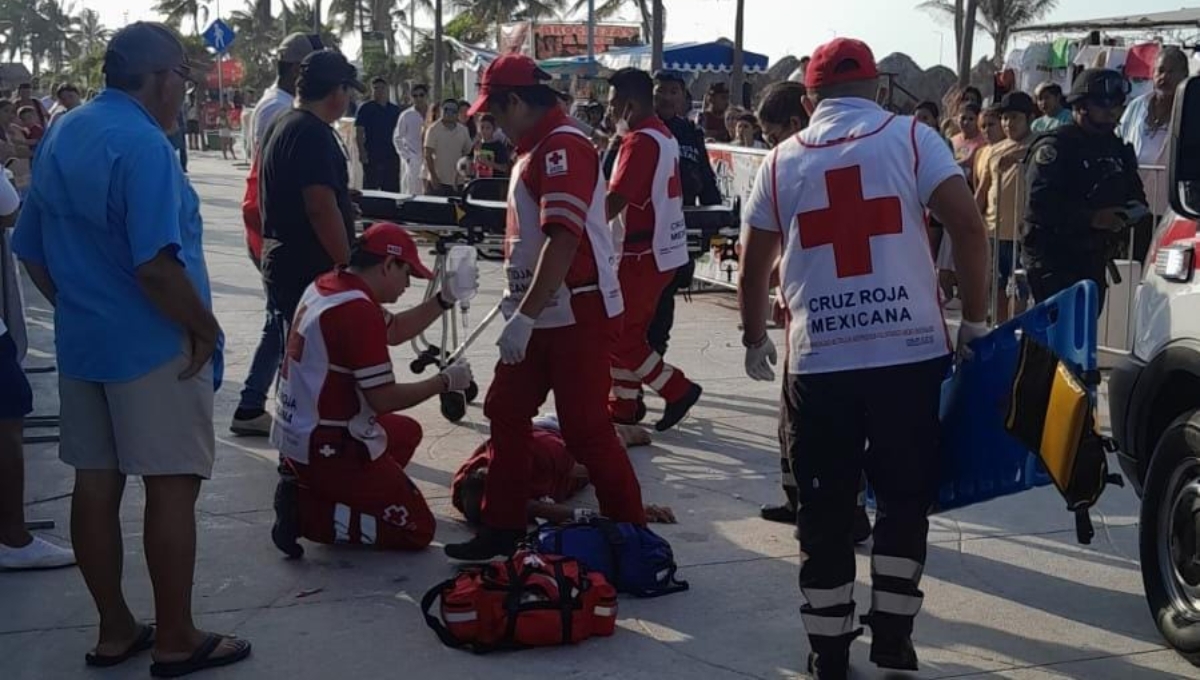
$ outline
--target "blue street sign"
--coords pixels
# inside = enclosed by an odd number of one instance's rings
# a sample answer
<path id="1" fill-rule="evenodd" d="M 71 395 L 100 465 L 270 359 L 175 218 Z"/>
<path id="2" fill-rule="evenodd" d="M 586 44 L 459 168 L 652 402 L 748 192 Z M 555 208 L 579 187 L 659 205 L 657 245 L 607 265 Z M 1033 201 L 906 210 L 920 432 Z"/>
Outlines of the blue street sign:
<path id="1" fill-rule="evenodd" d="M 236 36 L 232 28 L 221 19 L 215 19 L 204 32 L 203 36 L 205 43 L 219 54 L 223 54 L 227 51 L 234 41 Z"/>

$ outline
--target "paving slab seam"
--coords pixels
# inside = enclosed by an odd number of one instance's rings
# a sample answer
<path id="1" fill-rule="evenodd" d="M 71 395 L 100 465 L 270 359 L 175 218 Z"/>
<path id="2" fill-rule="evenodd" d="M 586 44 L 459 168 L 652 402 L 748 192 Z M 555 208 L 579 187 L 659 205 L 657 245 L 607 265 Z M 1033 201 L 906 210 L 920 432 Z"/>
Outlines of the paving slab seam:
<path id="1" fill-rule="evenodd" d="M 950 680 L 964 678 L 990 677 L 998 672 L 1004 672 L 1026 670 L 1032 670 L 1097 661 L 1115 659 L 1125 659 L 1150 654 L 1155 654 L 1167 651 L 1174 653 L 1170 648 L 1164 646 L 1156 648 L 1122 654 L 1111 654 L 1062 660 L 1038 664 L 1017 665 L 995 670 L 938 676 L 938 680 Z"/>
<path id="2" fill-rule="evenodd" d="M 633 623 L 652 641 L 667 650 L 673 653 L 705 666 L 755 680 L 770 680 L 766 677 L 755 675 L 751 673 L 713 662 L 688 653 L 678 647 L 657 638 L 651 629 L 646 626 L 644 621 L 640 619 L 628 619 L 623 621 Z"/>

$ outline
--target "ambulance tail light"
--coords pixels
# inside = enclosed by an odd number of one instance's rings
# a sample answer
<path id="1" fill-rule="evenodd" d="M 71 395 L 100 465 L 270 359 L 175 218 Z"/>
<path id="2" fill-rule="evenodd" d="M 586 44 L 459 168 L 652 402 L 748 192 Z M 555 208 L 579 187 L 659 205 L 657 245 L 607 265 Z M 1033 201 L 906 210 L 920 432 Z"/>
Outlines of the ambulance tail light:
<path id="1" fill-rule="evenodd" d="M 1186 283 L 1191 279 L 1195 266 L 1195 246 L 1190 244 L 1174 244 L 1158 250 L 1154 263 L 1156 274 L 1165 280 Z"/>
<path id="2" fill-rule="evenodd" d="M 1186 246 L 1191 248 L 1193 255 L 1190 260 L 1195 264 L 1194 250 L 1197 237 L 1200 230 L 1196 221 L 1170 214 L 1162 223 L 1155 234 L 1147 261 L 1154 263 L 1156 273 L 1162 276 L 1162 270 L 1158 265 L 1160 261 L 1160 253 L 1174 246 Z"/>

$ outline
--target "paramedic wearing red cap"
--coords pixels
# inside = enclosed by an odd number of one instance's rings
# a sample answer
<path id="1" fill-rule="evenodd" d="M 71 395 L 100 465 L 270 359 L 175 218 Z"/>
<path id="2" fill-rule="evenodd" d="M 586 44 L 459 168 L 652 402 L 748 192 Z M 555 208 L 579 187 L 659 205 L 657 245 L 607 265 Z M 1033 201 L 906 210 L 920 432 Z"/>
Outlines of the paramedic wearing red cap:
<path id="1" fill-rule="evenodd" d="M 649 345 L 647 334 L 662 294 L 679 268 L 689 263 L 683 206 L 679 145 L 654 110 L 654 83 L 646 72 L 627 67 L 618 71 L 610 79 L 610 116 L 615 122 L 628 125 L 628 133 L 623 136 L 606 202 L 607 218 L 617 221 L 613 225 L 624 245 L 619 267 L 619 279 L 625 306 L 623 327 L 614 351 L 612 363 L 613 393 L 609 408 L 615 423 L 635 424 L 644 417 L 645 408 L 639 397 L 644 383 L 667 401 L 662 418 L 655 427 L 663 432 L 678 423 L 699 398 L 702 390 Z"/>
<path id="2" fill-rule="evenodd" d="M 875 104 L 879 75 L 871 50 L 858 40 L 838 39 L 816 50 L 806 73 L 807 89 L 818 103 L 808 128 L 774 148 L 763 162 L 745 213 L 740 291 L 747 373 L 756 380 L 773 380 L 776 351 L 766 332 L 769 276 L 781 252 L 782 287 L 790 315 L 783 415 L 798 494 L 797 533 L 803 550 L 801 566 L 802 617 L 811 646 L 809 668 L 817 678 L 847 678 L 850 642 L 858 635 L 854 618 L 855 560 L 853 530 L 860 481 L 864 468 L 875 493 L 879 510 L 874 531 L 871 606 L 864 620 L 872 629 L 871 661 L 883 668 L 915 671 L 918 662 L 911 638 L 913 621 L 923 602 L 919 584 L 926 556 L 927 514 L 935 498 L 938 478 L 938 419 L 940 388 L 950 363 L 951 347 L 938 299 L 936 275 L 924 229 L 927 206 L 942 221 L 956 243 L 955 256 L 964 305 L 958 347 L 985 333 L 987 244 L 984 225 L 960 170 L 938 134 L 910 117 L 892 115 Z"/>
<path id="3" fill-rule="evenodd" d="M 604 187 L 597 150 L 558 107 L 555 92 L 541 82 L 549 79 L 528 56 L 506 55 L 493 62 L 484 74 L 471 116 L 487 108 L 510 139 L 517 140 L 518 158 L 512 171 L 505 248 L 506 288 L 501 307 L 507 321 L 498 341 L 501 358 L 485 402 L 484 413 L 490 419 L 495 453 L 485 486 L 480 531 L 469 543 L 446 545 L 446 554 L 453 559 L 480 561 L 508 554 L 525 532 L 531 465 L 532 420 L 550 391 L 554 392 L 564 440 L 579 462 L 589 469 L 602 513 L 614 520 L 645 524 L 640 488 L 629 459 L 610 422 L 607 403 L 611 382 L 608 367 L 623 308 L 612 229 L 605 218 Z"/>
<path id="4" fill-rule="evenodd" d="M 370 227 L 352 246 L 349 266 L 320 276 L 305 292 L 290 331 L 281 373 L 271 440 L 296 474 L 280 480 L 275 499 L 277 518 L 271 535 L 278 548 L 293 558 L 304 552 L 295 541 L 299 535 L 315 542 L 372 545 L 384 549 L 420 550 L 432 540 L 436 523 L 424 499 L 403 470 L 421 441 L 421 428 L 414 419 L 394 414 L 442 393 L 467 389 L 472 377 L 467 363 L 455 363 L 438 375 L 419 383 L 397 384 L 387 346 L 408 342 L 454 304 L 447 289 L 407 312 L 392 315 L 380 305 L 394 303 L 409 285 L 410 276 L 429 280 L 433 275 L 420 261 L 413 239 L 397 225 L 384 223 Z"/>

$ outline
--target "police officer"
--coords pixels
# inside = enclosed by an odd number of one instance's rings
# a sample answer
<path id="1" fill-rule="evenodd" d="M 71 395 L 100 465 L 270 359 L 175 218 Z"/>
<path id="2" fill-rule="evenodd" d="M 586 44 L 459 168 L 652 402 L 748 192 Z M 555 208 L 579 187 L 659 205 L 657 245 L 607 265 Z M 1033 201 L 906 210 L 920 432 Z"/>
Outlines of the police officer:
<path id="1" fill-rule="evenodd" d="M 1116 249 L 1128 240 L 1129 230 L 1149 212 L 1133 148 L 1114 134 L 1131 87 L 1120 73 L 1106 69 L 1091 69 L 1083 71 L 1075 80 L 1067 101 L 1072 110 L 1072 122 L 1042 136 L 1032 144 L 1027 160 L 1028 203 L 1023 230 L 1023 258 L 1034 298 L 1038 303 L 1082 280 L 1093 280 L 1099 288 L 1101 310 L 1107 285 L 1106 270 Z"/>

